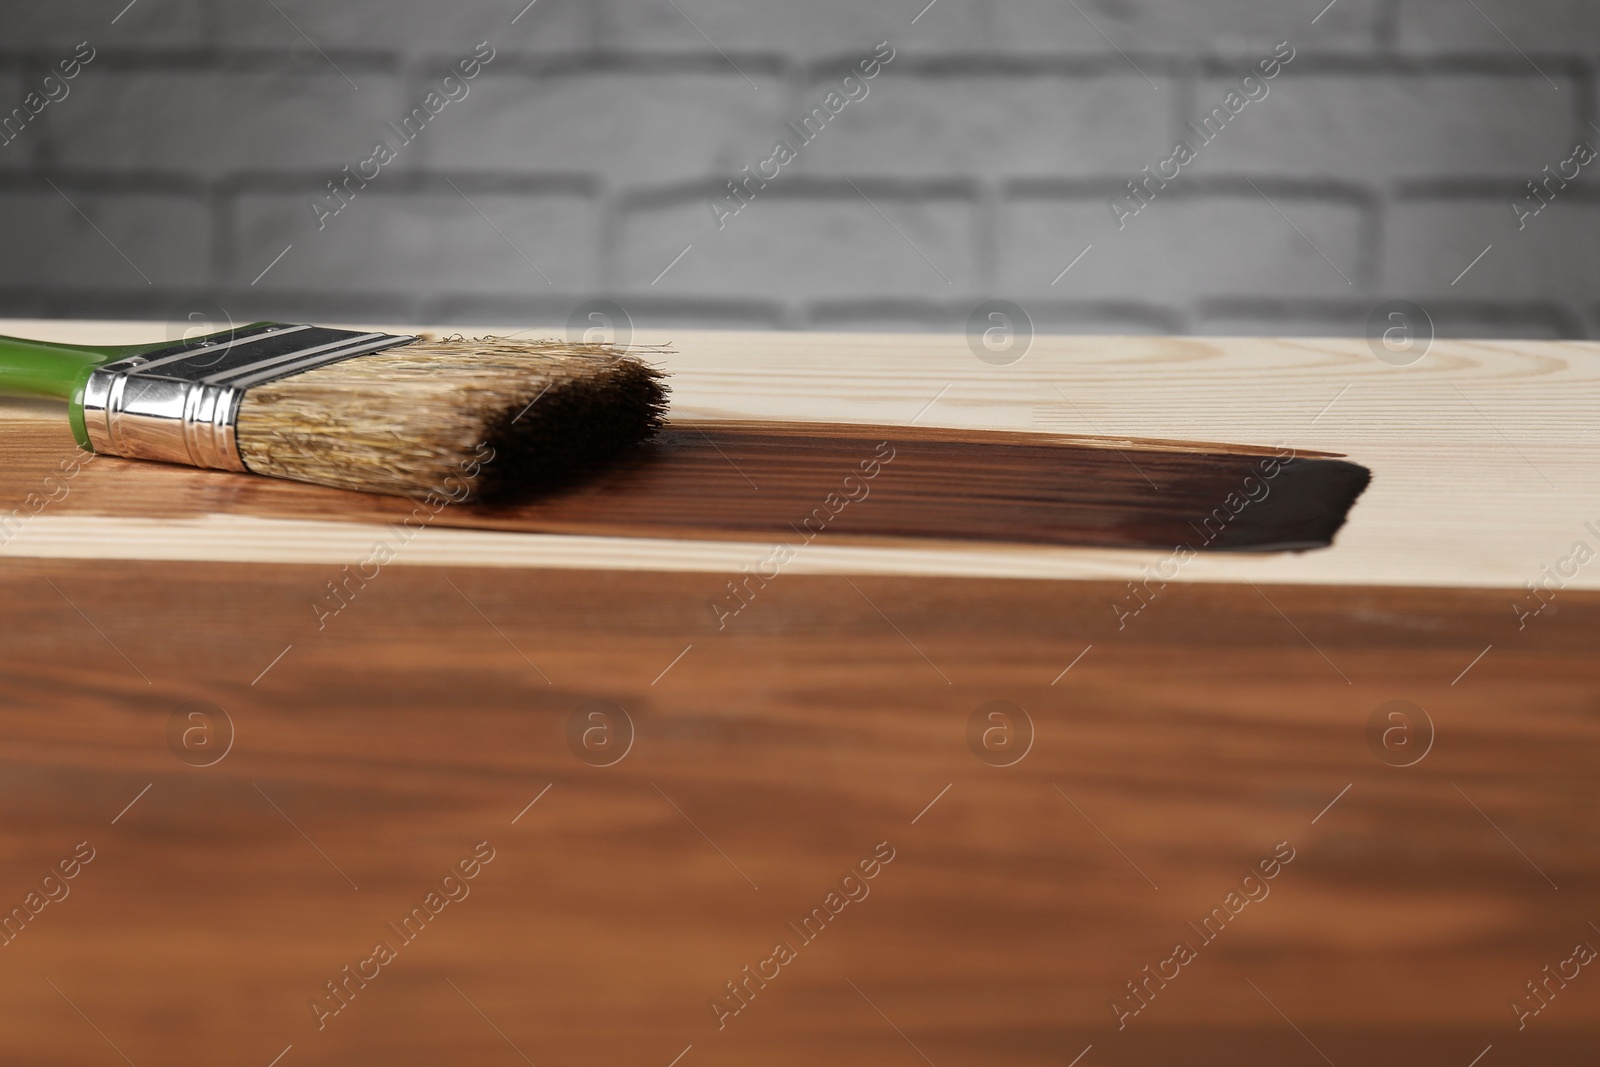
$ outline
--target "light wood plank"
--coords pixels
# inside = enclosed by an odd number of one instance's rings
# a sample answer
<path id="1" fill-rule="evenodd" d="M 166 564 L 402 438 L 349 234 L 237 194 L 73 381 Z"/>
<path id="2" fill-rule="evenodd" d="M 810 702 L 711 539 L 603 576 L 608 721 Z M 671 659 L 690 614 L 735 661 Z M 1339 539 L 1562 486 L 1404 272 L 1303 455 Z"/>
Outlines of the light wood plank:
<path id="1" fill-rule="evenodd" d="M 673 343 L 674 415 L 681 418 L 904 422 L 935 426 L 1231 442 L 1341 453 L 1374 470 L 1374 480 L 1331 550 L 1268 559 L 1202 558 L 1183 568 L 1182 580 L 1519 588 L 1568 557 L 1579 540 L 1600 549 L 1600 480 L 1594 457 L 1600 390 L 1600 345 L 1585 343 L 1439 341 L 1417 365 L 1400 369 L 1378 361 L 1362 340 L 1040 337 L 1020 363 L 998 368 L 975 359 L 962 336 L 675 332 L 636 336 L 641 343 Z M 1051 577 L 1137 577 L 1159 553 L 953 545 L 916 550 L 815 548 L 804 567 L 858 572 L 991 575 L 1025 572 Z M 607 541 L 506 540 L 432 529 L 427 540 L 447 556 L 408 551 L 399 564 L 470 558 L 484 565 L 614 567 L 618 549 Z M 147 554 L 148 531 L 70 520 L 38 527 L 0 550 L 16 556 Z M 213 537 L 182 523 L 169 529 L 162 552 L 189 550 L 196 559 L 245 559 L 262 544 L 302 535 L 300 528 L 258 526 L 243 540 Z M 641 556 L 666 569 L 724 568 L 761 558 L 770 545 L 721 546 L 666 540 L 639 545 Z M 88 342 L 160 338 L 159 323 L 0 322 L 0 332 Z M 303 550 L 330 561 L 345 551 L 337 531 L 310 540 L 327 548 L 278 545 L 275 559 Z M 0 406 L 0 423 L 50 416 L 40 404 Z M 1600 589 L 1600 566 L 1589 566 L 1565 580 L 1568 588 Z"/>

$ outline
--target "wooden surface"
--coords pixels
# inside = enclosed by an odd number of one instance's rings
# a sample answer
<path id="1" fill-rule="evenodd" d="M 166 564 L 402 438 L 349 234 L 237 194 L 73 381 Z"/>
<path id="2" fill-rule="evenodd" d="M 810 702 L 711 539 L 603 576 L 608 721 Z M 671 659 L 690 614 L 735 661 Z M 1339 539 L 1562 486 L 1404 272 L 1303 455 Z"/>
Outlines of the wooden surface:
<path id="1" fill-rule="evenodd" d="M 923 1064 L 952 1065 L 1065 1065 L 1092 1043 L 1082 1064 L 1306 1064 L 1372 1065 L 1464 1067 L 1488 1044 L 1495 1064 L 1592 1065 L 1600 1015 L 1600 976 L 1587 969 L 1520 1033 L 1509 1002 L 1600 922 L 1600 686 L 1594 656 L 1600 598 L 1578 593 L 1518 634 L 1498 592 L 1307 587 L 1173 586 L 1120 632 L 1109 610 L 1121 583 L 785 575 L 720 632 L 706 605 L 721 586 L 715 575 L 411 567 L 387 570 L 319 633 L 308 609 L 330 567 L 19 561 L 0 572 L 9 633 L 0 655 L 5 716 L 3 892 L 15 901 L 84 839 L 99 855 L 0 957 L 0 1024 L 9 1065 L 121 1063 L 67 997 L 137 1065 L 265 1064 L 290 1044 L 282 1065 L 521 1064 L 575 1064 L 666 1064 L 692 1044 L 681 1065 Z M 484 839 L 498 858 L 321 1033 L 308 1002 Z M 1109 1005 L 1284 840 L 1297 856 L 1199 957 L 1120 1033 Z M 720 1032 L 709 1004 L 883 840 L 898 857 Z M 968 749 L 968 717 L 995 698 L 1016 702 L 1034 721 L 1033 747 L 1014 767 L 989 766 Z M 614 767 L 589 766 L 568 747 L 570 717 L 592 699 L 613 700 L 634 718 L 633 748 Z M 172 716 L 192 699 L 216 702 L 236 729 L 232 750 L 213 767 L 189 767 L 168 750 Z M 1415 767 L 1390 767 L 1368 747 L 1367 720 L 1393 698 L 1425 708 L 1437 736 Z"/>
<path id="2" fill-rule="evenodd" d="M 800 418 L 1215 441 L 1344 452 L 1375 475 L 1332 549 L 1257 557 L 1205 556 L 1156 581 L 1165 553 L 1001 545 L 815 544 L 740 598 L 728 589 L 771 543 L 428 528 L 367 580 L 350 578 L 386 527 L 316 510 L 332 498 L 291 486 L 294 508 L 238 513 L 234 477 L 129 465 L 129 493 L 159 490 L 147 515 L 106 494 L 98 459 L 0 548 L 0 909 L 20 908 L 81 841 L 95 857 L 0 950 L 0 1062 L 22 1065 L 708 1065 L 1426 1065 L 1592 1065 L 1600 1037 L 1600 971 L 1585 965 L 1521 1030 L 1511 1004 L 1584 942 L 1600 949 L 1600 604 L 1594 564 L 1534 600 L 1522 591 L 1596 525 L 1594 346 L 1442 343 L 1415 368 L 1380 365 L 1360 342 L 1045 339 L 1012 368 L 984 366 L 957 339 L 678 335 L 675 362 L 675 414 L 692 419 Z M 483 842 L 495 859 L 319 1031 L 314 1003 Z M 883 841 L 895 856 L 809 945 L 790 930 Z M 51 410 L 10 404 L 0 481 L 38 461 Z M 1192 929 L 1283 846 L 1294 856 L 1209 944 Z M 1183 940 L 1198 952 L 1121 1030 L 1113 1004 Z M 783 940 L 799 948 L 720 1030 L 712 1003 Z M 1032 743 L 984 747 L 994 700 L 1027 712 Z M 138 339 L 125 326 L 8 324 L 0 333 Z M 619 707 L 632 719 L 630 746 L 584 748 L 585 730 L 603 720 L 622 741 Z"/>
<path id="3" fill-rule="evenodd" d="M 1184 567 L 1183 580 L 1518 588 L 1567 555 L 1589 521 L 1600 525 L 1600 467 L 1592 461 L 1600 386 L 1600 346 L 1589 343 L 1439 341 L 1414 367 L 1395 367 L 1377 360 L 1362 340 L 1040 337 L 1013 366 L 995 367 L 975 359 L 961 336 L 639 333 L 637 343 L 672 343 L 673 417 L 692 420 L 749 419 L 882 423 L 1276 446 L 1343 454 L 1374 474 L 1332 551 L 1263 558 L 1209 556 Z M 372 541 L 331 521 L 285 528 L 272 518 L 174 519 L 157 528 L 51 506 L 0 549 L 6 555 L 348 562 Z M 772 542 L 707 542 L 677 538 L 515 538 L 437 527 L 408 544 L 405 563 L 736 571 L 765 557 Z M 1134 579 L 1154 560 L 1149 552 L 965 544 L 912 553 L 816 543 L 791 564 L 793 571 Z M 85 342 L 163 338 L 160 324 L 0 321 L 0 332 Z M 234 491 L 223 474 L 144 472 L 168 501 L 199 497 L 221 512 Z M 49 407 L 0 402 L 0 430 L 21 420 L 59 419 Z M 1566 582 L 1569 589 L 1600 589 L 1600 567 L 1588 567 Z M 307 507 L 332 499 L 306 488 Z"/>

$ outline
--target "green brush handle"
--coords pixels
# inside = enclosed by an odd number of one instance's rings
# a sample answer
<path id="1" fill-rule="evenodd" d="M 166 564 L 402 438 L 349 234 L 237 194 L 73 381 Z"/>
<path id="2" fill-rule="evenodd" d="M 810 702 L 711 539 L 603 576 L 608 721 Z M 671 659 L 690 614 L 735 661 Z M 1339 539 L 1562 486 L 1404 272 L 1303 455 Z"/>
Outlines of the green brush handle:
<path id="1" fill-rule="evenodd" d="M 69 422 L 78 444 L 87 450 L 90 446 L 83 423 L 82 390 L 91 372 L 102 365 L 127 357 L 169 347 L 176 342 L 164 341 L 131 345 L 94 346 L 66 344 L 0 336 L 0 395 L 65 400 L 69 405 Z"/>

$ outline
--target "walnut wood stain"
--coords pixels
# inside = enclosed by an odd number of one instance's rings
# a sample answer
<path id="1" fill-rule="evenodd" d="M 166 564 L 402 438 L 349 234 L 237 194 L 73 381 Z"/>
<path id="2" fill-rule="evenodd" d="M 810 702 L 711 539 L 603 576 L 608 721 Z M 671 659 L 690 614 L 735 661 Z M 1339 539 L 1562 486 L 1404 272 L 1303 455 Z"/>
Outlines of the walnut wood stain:
<path id="1" fill-rule="evenodd" d="M 899 543 L 928 540 L 1127 548 L 1262 551 L 1328 546 L 1370 479 L 1367 469 L 1328 455 L 1259 447 L 851 424 L 717 422 L 671 424 L 654 442 L 583 482 L 520 504 L 445 508 L 425 517 L 431 525 L 516 531 L 709 539 Z M 412 501 L 215 472 L 101 457 L 79 474 L 58 512 L 177 517 L 225 512 L 365 522 L 400 522 L 417 510 Z M 73 448 L 63 429 L 42 423 L 17 426 L 9 443 L 23 461 L 0 475 L 3 497 L 20 499 Z"/>
<path id="2" fill-rule="evenodd" d="M 1127 442 L 1009 433 L 860 425 L 721 423 L 674 426 L 636 456 L 577 489 L 525 506 L 516 515 L 538 525 L 670 531 L 683 535 L 793 538 L 827 531 L 857 538 L 963 540 L 1105 547 L 1275 550 L 1322 547 L 1329 544 L 1371 476 L 1365 468 L 1335 458 L 1282 451 L 1158 442 Z"/>

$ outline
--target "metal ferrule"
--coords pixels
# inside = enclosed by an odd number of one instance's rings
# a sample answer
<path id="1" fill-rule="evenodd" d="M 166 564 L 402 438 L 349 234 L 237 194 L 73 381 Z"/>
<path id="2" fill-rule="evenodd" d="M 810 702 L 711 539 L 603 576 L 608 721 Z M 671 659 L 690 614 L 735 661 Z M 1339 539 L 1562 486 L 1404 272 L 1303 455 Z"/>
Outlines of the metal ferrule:
<path id="1" fill-rule="evenodd" d="M 93 371 L 83 390 L 84 425 L 95 453 L 186 464 L 202 468 L 247 471 L 238 449 L 235 430 L 240 402 L 248 388 L 356 356 L 412 343 L 417 336 L 334 330 L 310 326 L 269 324 L 184 342 L 105 365 Z"/>

